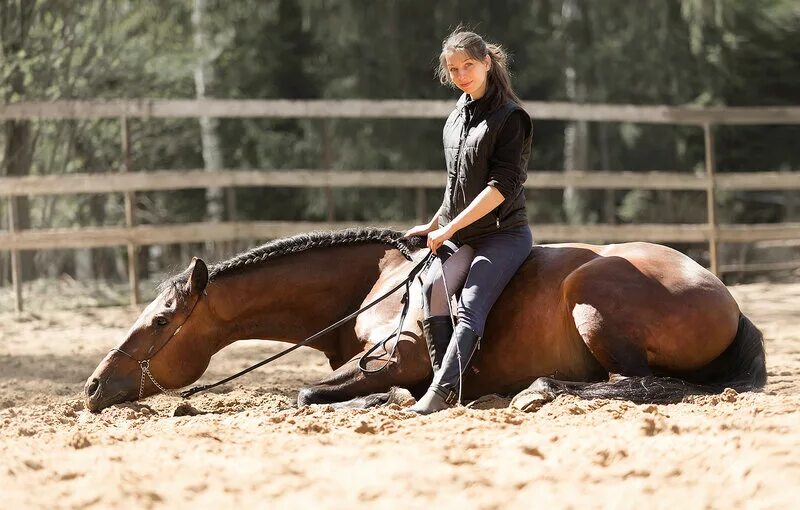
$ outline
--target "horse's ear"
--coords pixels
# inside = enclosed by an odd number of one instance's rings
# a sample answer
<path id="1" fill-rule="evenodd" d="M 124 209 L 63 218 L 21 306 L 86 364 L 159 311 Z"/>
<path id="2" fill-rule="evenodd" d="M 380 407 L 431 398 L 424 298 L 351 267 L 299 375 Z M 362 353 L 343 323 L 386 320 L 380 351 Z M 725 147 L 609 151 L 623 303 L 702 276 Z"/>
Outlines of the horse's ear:
<path id="1" fill-rule="evenodd" d="M 208 282 L 208 270 L 207 266 L 203 260 L 193 256 L 193 258 L 188 269 L 190 275 L 185 286 L 186 291 L 193 294 L 198 294 L 204 291 Z"/>

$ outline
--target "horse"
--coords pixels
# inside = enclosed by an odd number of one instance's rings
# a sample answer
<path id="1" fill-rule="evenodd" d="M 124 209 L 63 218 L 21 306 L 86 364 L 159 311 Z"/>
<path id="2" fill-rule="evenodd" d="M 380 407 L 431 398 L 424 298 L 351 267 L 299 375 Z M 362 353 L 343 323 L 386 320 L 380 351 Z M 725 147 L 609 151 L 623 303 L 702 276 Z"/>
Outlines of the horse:
<path id="1" fill-rule="evenodd" d="M 467 401 L 489 394 L 529 394 L 538 403 L 566 393 L 585 398 L 618 398 L 640 403 L 676 402 L 693 393 L 717 393 L 728 387 L 741 391 L 762 389 L 766 376 L 763 334 L 740 311 L 734 298 L 718 278 L 687 256 L 669 247 L 643 242 L 603 245 L 573 243 L 532 246 L 531 253 L 493 306 L 480 347 L 463 381 L 462 395 Z M 200 378 L 214 354 L 239 339 L 260 339 L 299 343 L 398 284 L 428 253 L 422 237 L 405 238 L 401 232 L 376 227 L 332 232 L 312 232 L 270 242 L 209 267 L 196 257 L 186 270 L 160 284 L 157 296 L 140 314 L 121 343 L 103 358 L 84 386 L 86 408 L 92 411 L 185 386 Z M 325 354 L 333 371 L 319 382 L 298 390 L 297 405 L 332 404 L 367 406 L 385 403 L 391 388 L 400 387 L 420 396 L 432 378 L 432 367 L 422 330 L 421 283 L 416 281 L 410 292 L 410 308 L 400 334 L 377 354 L 364 359 L 368 367 L 380 364 L 383 370 L 361 370 L 359 363 L 371 347 L 392 335 L 403 306 L 401 293 L 395 293 L 341 327 L 315 339 L 309 346 Z"/>

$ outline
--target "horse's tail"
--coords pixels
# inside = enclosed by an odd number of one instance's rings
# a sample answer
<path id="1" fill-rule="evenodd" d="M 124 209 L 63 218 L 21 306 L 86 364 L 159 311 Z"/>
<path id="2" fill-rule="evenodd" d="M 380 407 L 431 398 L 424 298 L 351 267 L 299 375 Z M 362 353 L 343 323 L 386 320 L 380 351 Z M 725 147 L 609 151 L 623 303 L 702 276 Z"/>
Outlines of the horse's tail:
<path id="1" fill-rule="evenodd" d="M 704 385 L 721 390 L 730 387 L 740 392 L 758 390 L 765 386 L 767 379 L 766 361 L 763 334 L 744 314 L 740 314 L 737 333 L 733 341 L 723 353 L 705 367 L 686 375 L 685 379 L 690 382 Z"/>
<path id="2" fill-rule="evenodd" d="M 738 392 L 758 390 L 766 384 L 767 376 L 763 334 L 745 315 L 740 314 L 737 333 L 733 341 L 724 352 L 706 366 L 698 370 L 666 377 L 660 376 L 627 377 L 612 381 L 573 386 L 567 385 L 560 387 L 561 392 L 573 394 L 585 398 L 625 399 L 637 403 L 669 403 L 680 402 L 685 396 L 720 393 L 727 388 L 732 388 Z"/>

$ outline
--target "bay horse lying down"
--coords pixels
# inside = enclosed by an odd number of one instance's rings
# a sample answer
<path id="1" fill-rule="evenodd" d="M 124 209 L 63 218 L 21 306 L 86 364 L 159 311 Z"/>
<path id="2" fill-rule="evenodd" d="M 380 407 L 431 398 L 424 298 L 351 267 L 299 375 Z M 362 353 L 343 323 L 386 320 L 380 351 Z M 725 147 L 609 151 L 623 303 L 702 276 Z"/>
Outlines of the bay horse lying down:
<path id="1" fill-rule="evenodd" d="M 728 386 L 740 391 L 759 389 L 767 382 L 762 334 L 740 311 L 736 302 L 720 280 L 685 255 L 664 246 L 639 242 L 602 246 L 583 244 L 536 245 L 489 314 L 484 340 L 463 383 L 463 397 L 471 400 L 490 393 L 510 394 L 525 389 L 543 401 L 565 392 L 587 398 L 624 398 L 638 403 L 679 401 L 687 394 L 718 392 Z M 202 260 L 196 258 L 185 271 L 162 284 L 159 295 L 142 312 L 121 344 L 105 357 L 85 384 L 86 406 L 93 411 L 189 384 L 200 378 L 214 353 L 240 339 L 268 339 L 297 343 L 339 320 L 402 281 L 428 252 L 421 237 L 405 239 L 399 231 L 364 229 L 300 235 L 266 244 L 208 268 Z M 402 295 L 396 293 L 348 323 L 309 344 L 326 355 L 334 372 L 320 382 L 299 391 L 298 404 L 346 402 L 367 405 L 383 402 L 391 387 L 404 387 L 419 396 L 428 385 L 433 372 L 422 330 L 421 292 L 418 282 L 411 290 L 410 310 L 392 359 L 382 351 L 386 369 L 369 374 L 359 369 L 358 362 L 375 343 L 385 339 L 398 324 Z"/>

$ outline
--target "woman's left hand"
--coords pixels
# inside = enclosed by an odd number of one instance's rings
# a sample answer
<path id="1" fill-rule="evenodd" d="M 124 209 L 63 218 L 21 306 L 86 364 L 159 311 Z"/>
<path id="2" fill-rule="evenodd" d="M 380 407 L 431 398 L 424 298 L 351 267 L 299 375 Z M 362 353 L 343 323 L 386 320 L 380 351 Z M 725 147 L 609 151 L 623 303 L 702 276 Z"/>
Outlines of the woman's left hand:
<path id="1" fill-rule="evenodd" d="M 441 245 L 452 237 L 455 232 L 449 225 L 429 232 L 427 236 L 427 247 L 435 254 Z"/>

